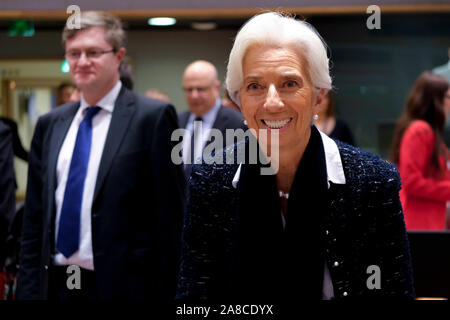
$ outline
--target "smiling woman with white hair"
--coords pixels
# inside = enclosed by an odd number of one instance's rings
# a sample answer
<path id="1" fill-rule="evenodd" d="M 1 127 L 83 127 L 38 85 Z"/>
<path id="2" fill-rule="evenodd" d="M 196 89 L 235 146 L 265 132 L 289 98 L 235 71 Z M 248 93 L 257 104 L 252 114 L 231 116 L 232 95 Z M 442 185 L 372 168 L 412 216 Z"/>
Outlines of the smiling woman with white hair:
<path id="1" fill-rule="evenodd" d="M 327 299 L 353 297 L 414 297 L 409 247 L 398 193 L 400 186 L 398 172 L 394 166 L 373 155 L 343 143 L 333 141 L 314 127 L 311 122 L 317 116 L 323 96 L 332 88 L 325 43 L 311 25 L 277 13 L 270 12 L 255 16 L 244 25 L 237 35 L 230 55 L 226 84 L 231 97 L 240 107 L 248 126 L 252 131 L 263 154 L 258 163 L 252 165 L 248 160 L 252 136 L 223 151 L 225 155 L 235 154 L 234 164 L 207 163 L 195 166 L 189 184 L 188 203 L 184 224 L 182 252 L 177 298 L 193 301 L 203 300 L 222 303 L 227 301 L 272 303 L 310 299 Z M 268 158 L 275 175 L 262 175 L 260 170 Z M 243 149 L 246 154 L 242 163 L 236 163 Z M 274 149 L 278 155 L 278 162 L 274 158 Z"/>

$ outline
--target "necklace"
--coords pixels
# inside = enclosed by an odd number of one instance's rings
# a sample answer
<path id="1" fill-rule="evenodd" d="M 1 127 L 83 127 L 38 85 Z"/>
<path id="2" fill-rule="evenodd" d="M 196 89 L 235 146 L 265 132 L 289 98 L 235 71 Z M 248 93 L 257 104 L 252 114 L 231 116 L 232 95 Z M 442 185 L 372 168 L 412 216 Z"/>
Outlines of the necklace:
<path id="1" fill-rule="evenodd" d="M 288 199 L 289 197 L 289 193 L 286 193 L 280 190 L 279 191 L 279 197 L 282 198 Z"/>

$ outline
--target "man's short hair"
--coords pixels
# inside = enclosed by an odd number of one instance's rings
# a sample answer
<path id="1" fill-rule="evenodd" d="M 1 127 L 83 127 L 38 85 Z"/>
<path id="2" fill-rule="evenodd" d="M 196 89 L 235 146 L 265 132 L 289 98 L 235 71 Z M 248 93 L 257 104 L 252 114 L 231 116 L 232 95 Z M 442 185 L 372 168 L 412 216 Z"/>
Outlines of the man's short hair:
<path id="1" fill-rule="evenodd" d="M 86 29 L 93 27 L 103 27 L 105 30 L 105 40 L 112 45 L 114 51 L 118 51 L 121 47 L 125 47 L 126 37 L 124 29 L 123 31 L 122 23 L 120 19 L 114 16 L 109 13 L 101 11 L 85 11 L 81 12 L 80 19 L 80 29 L 69 29 L 66 25 L 63 31 L 62 38 L 62 43 L 64 48 L 66 43 L 66 42 L 75 36 L 77 32 L 81 30 Z"/>

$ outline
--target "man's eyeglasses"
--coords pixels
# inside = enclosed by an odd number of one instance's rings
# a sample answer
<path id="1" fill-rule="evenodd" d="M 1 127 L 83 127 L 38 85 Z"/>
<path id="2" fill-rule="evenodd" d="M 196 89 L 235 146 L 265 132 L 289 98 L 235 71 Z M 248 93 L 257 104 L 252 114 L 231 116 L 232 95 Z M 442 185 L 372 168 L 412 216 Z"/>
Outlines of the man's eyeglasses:
<path id="1" fill-rule="evenodd" d="M 213 85 L 209 85 L 211 86 L 203 87 L 183 87 L 183 89 L 186 94 L 192 94 L 195 90 L 200 94 L 204 93 L 210 89 Z"/>
<path id="2" fill-rule="evenodd" d="M 81 56 L 83 52 L 84 52 L 87 59 L 97 59 L 101 57 L 104 54 L 110 53 L 116 51 L 114 49 L 108 50 L 93 49 L 91 50 L 83 51 L 75 50 L 71 50 L 65 53 L 65 56 L 68 61 L 74 61 L 79 60 Z"/>

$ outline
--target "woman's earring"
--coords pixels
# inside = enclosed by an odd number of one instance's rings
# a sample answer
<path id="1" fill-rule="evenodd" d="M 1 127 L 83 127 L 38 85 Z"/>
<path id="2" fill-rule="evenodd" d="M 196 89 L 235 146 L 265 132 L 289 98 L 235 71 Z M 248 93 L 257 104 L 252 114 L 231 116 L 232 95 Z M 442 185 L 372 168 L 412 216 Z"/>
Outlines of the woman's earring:
<path id="1" fill-rule="evenodd" d="M 248 124 L 246 120 L 243 120 L 244 125 L 248 126 Z"/>
<path id="2" fill-rule="evenodd" d="M 313 120 L 317 121 L 319 117 L 318 114 L 316 114 L 313 116 Z"/>

